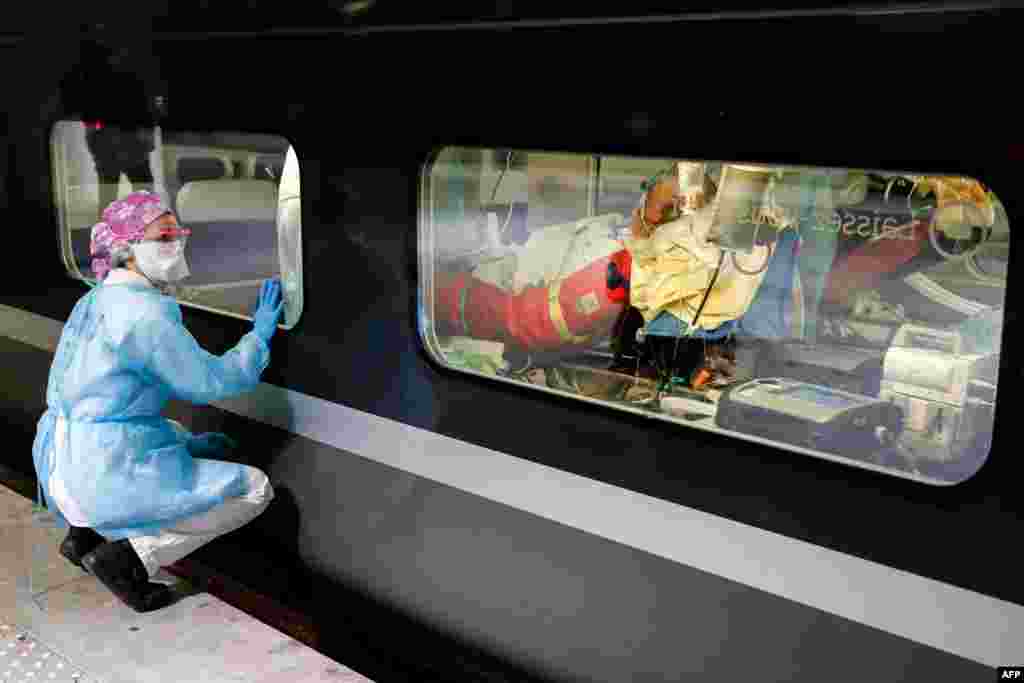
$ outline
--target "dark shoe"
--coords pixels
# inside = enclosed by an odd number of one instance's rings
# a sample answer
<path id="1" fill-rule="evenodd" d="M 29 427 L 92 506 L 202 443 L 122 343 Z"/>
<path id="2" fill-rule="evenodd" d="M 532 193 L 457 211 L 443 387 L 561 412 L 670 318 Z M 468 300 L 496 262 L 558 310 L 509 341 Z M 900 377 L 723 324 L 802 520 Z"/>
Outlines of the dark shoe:
<path id="1" fill-rule="evenodd" d="M 166 586 L 149 582 L 147 570 L 127 539 L 118 541 L 105 543 L 82 559 L 83 566 L 101 581 L 111 592 L 137 612 L 147 612 L 159 609 L 168 605 L 173 601 L 173 592 Z"/>
<path id="2" fill-rule="evenodd" d="M 82 558 L 107 541 L 92 529 L 85 527 L 79 527 L 71 526 L 66 537 L 60 546 L 59 550 L 62 555 L 72 563 L 84 569 L 82 562 Z"/>

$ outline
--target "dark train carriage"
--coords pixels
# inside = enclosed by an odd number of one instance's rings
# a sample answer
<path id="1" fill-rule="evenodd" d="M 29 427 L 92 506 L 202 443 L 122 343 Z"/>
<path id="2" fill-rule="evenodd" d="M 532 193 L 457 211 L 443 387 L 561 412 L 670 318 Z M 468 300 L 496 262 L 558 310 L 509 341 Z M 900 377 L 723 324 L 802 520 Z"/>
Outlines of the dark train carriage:
<path id="1" fill-rule="evenodd" d="M 1021 663 L 1024 595 L 1012 550 L 1021 529 L 1020 463 L 1012 414 L 1017 290 L 1009 229 L 1024 217 L 1015 191 L 1021 154 L 1008 58 L 1021 14 L 998 3 L 901 7 L 794 6 L 743 13 L 708 7 L 640 9 L 596 19 L 546 5 L 400 8 L 382 2 L 213 9 L 195 2 L 124 11 L 93 7 L 4 34 L 0 51 L 9 74 L 2 193 L 13 271 L 0 297 L 5 477 L 30 478 L 32 441 L 56 341 L 73 304 L 93 283 L 87 238 L 103 199 L 150 182 L 194 231 L 187 251 L 192 274 L 176 291 L 189 331 L 209 351 L 223 354 L 246 332 L 261 278 L 281 275 L 288 309 L 259 390 L 213 406 L 172 405 L 169 415 L 196 431 L 226 431 L 239 441 L 238 458 L 267 470 L 280 496 L 262 518 L 196 553 L 201 560 L 314 616 L 334 656 L 378 680 L 782 681 L 991 680 L 995 666 Z M 100 172 L 100 158 L 130 155 L 153 176 Z"/>

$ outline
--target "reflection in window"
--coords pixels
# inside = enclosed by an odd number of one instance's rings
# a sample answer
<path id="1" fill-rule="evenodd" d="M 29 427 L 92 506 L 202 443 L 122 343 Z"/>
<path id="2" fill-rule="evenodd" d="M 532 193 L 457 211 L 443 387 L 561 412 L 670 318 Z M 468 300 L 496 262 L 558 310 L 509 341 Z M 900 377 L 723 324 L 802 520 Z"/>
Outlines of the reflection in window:
<path id="1" fill-rule="evenodd" d="M 421 333 L 432 355 L 447 366 L 576 396 L 700 428 L 726 432 L 933 483 L 957 483 L 971 476 L 987 457 L 991 440 L 1009 247 L 1009 229 L 1004 209 L 994 194 L 977 180 L 956 176 L 915 176 L 872 171 L 446 147 L 424 173 L 421 229 Z"/>
<path id="2" fill-rule="evenodd" d="M 180 224 L 192 230 L 185 249 L 191 274 L 175 291 L 180 303 L 248 319 L 252 314 L 262 280 L 281 275 L 285 306 L 282 326 L 293 327 L 302 311 L 301 220 L 298 159 L 286 139 L 271 136 L 230 133 L 173 132 L 149 129 L 127 130 L 95 122 L 61 121 L 54 127 L 51 138 L 55 201 L 57 205 L 65 263 L 73 277 L 94 281 L 89 250 L 91 227 L 98 221 L 103 209 L 112 201 L 140 188 L 159 192 L 176 213 Z"/>

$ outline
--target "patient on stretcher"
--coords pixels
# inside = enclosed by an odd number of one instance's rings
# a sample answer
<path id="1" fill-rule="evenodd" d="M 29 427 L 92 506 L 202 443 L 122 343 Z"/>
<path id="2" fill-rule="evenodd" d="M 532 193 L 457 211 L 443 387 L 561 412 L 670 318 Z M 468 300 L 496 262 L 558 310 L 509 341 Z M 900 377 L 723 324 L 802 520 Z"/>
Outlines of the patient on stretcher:
<path id="1" fill-rule="evenodd" d="M 636 211 L 627 219 L 615 213 L 550 226 L 533 234 L 526 244 L 503 257 L 480 264 L 472 272 L 435 274 L 435 317 L 441 324 L 440 332 L 502 342 L 513 349 L 537 353 L 584 349 L 612 336 L 618 322 L 631 307 L 648 323 L 657 319 L 676 318 L 673 335 L 683 334 L 690 325 L 699 332 L 715 331 L 746 313 L 765 277 L 772 247 L 758 244 L 748 253 L 734 253 L 725 259 L 723 250 L 708 240 L 716 207 L 712 205 L 716 186 L 704 177 L 696 191 L 680 182 L 677 168 L 649 181 Z"/>
<path id="2" fill-rule="evenodd" d="M 843 234 L 829 231 L 837 208 L 864 202 L 864 192 L 856 192 L 861 176 L 827 170 L 776 168 L 728 164 L 709 174 L 701 163 L 679 162 L 646 181 L 633 215 L 607 214 L 549 226 L 534 233 L 524 245 L 509 249 L 504 256 L 479 263 L 471 272 L 436 272 L 434 286 L 434 314 L 439 333 L 503 343 L 505 356 L 560 358 L 598 347 L 610 339 L 617 369 L 625 356 L 641 356 L 635 337 L 640 329 L 649 351 L 671 341 L 668 375 L 683 374 L 699 384 L 698 369 L 727 382 L 735 373 L 735 340 L 812 339 L 820 302 L 835 302 L 842 293 L 845 307 L 855 310 L 859 300 L 849 295 L 850 260 L 859 278 L 884 277 L 887 273 L 872 274 L 872 263 L 858 261 L 859 250 L 838 249 Z M 911 245 L 895 240 L 877 240 L 859 249 L 874 252 L 906 251 Z"/>

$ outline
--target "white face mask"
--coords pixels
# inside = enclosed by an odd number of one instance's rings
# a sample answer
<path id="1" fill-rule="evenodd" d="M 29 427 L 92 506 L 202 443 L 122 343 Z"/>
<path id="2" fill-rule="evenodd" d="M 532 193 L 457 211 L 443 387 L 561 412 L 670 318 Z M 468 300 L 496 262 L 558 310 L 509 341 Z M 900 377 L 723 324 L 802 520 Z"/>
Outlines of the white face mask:
<path id="1" fill-rule="evenodd" d="M 177 282 L 187 277 L 190 273 L 184 254 L 184 242 L 180 240 L 169 242 L 146 241 L 133 245 L 132 249 L 139 269 L 149 278 L 165 282 Z"/>

